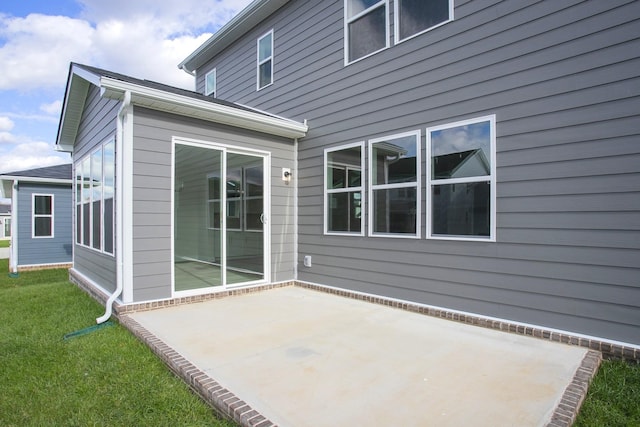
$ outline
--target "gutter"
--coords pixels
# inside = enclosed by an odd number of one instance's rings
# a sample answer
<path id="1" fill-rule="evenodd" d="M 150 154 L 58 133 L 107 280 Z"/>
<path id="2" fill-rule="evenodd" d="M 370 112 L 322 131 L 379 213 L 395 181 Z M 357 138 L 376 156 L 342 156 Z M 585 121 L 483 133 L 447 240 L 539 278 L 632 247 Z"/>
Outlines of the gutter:
<path id="1" fill-rule="evenodd" d="M 122 294 L 124 278 L 124 258 L 123 254 L 124 242 L 123 244 L 124 229 L 122 220 L 123 202 L 123 169 L 124 123 L 124 117 L 127 114 L 131 104 L 131 91 L 126 91 L 124 95 L 124 100 L 117 114 L 116 151 L 117 155 L 116 160 L 116 181 L 115 204 L 117 214 L 116 247 L 116 289 L 111 295 L 106 302 L 104 315 L 96 319 L 97 324 L 103 323 L 110 319 L 113 311 L 113 304 L 118 297 Z"/>
<path id="2" fill-rule="evenodd" d="M 9 265 L 10 273 L 16 274 L 18 272 L 17 267 L 17 261 L 18 240 L 17 235 L 18 199 L 18 180 L 14 179 L 12 186 L 12 201 L 11 224 L 11 244 Z"/>

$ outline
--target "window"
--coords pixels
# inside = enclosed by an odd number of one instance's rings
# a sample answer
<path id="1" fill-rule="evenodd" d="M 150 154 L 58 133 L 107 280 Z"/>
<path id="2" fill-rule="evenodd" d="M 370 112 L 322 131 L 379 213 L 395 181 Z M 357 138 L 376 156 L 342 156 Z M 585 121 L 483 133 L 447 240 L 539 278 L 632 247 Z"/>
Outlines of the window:
<path id="1" fill-rule="evenodd" d="M 430 172 L 428 176 L 427 197 L 427 204 L 430 208 L 430 221 L 427 221 L 427 238 L 478 239 L 495 240 L 495 205 L 496 201 L 495 180 L 495 116 L 484 117 L 427 129 L 427 154 L 430 164 Z"/>
<path id="2" fill-rule="evenodd" d="M 50 238 L 54 237 L 54 216 L 53 212 L 54 206 L 54 195 L 32 194 L 32 211 L 33 215 L 32 226 L 32 237 L 37 238 Z"/>
<path id="3" fill-rule="evenodd" d="M 216 97 L 216 70 L 215 68 L 207 73 L 206 72 L 205 79 L 205 95 L 209 95 L 213 97 Z"/>
<path id="4" fill-rule="evenodd" d="M 395 39 L 397 43 L 427 31 L 435 27 L 450 21 L 453 16 L 453 4 L 452 0 L 395 0 Z"/>
<path id="5" fill-rule="evenodd" d="M 257 42 L 257 89 L 259 90 L 273 83 L 273 29 L 271 31 L 259 38 Z"/>
<path id="6" fill-rule="evenodd" d="M 388 47 L 389 34 L 388 15 L 388 0 L 345 0 L 345 61 L 347 64 L 368 56 Z"/>
<path id="7" fill-rule="evenodd" d="M 374 236 L 380 235 L 402 237 L 419 237 L 420 229 L 420 166 L 421 162 L 420 149 L 420 131 L 406 133 L 369 141 L 369 235 Z"/>
<path id="8" fill-rule="evenodd" d="M 76 243 L 106 253 L 113 254 L 114 244 L 114 214 L 115 144 L 113 138 L 76 164 Z"/>
<path id="9" fill-rule="evenodd" d="M 362 172 L 364 168 L 364 142 L 325 150 L 325 234 L 349 234 L 364 235 L 363 223 L 364 219 L 363 212 L 363 187 Z"/>

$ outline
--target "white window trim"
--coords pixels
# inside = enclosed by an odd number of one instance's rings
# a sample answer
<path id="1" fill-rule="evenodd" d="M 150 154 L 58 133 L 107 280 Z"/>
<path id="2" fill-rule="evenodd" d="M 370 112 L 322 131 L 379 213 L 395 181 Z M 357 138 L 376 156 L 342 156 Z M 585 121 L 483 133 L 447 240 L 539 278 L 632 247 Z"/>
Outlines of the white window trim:
<path id="1" fill-rule="evenodd" d="M 446 24 L 454 20 L 454 4 L 453 0 L 448 0 L 449 4 L 449 19 L 442 22 L 412 35 L 403 39 L 400 39 L 399 7 L 400 0 L 395 0 L 394 5 L 394 44 L 396 45 L 419 36 Z"/>
<path id="2" fill-rule="evenodd" d="M 365 225 L 364 218 L 366 210 L 364 184 L 365 172 L 365 141 L 352 143 L 324 149 L 324 199 L 323 213 L 324 235 L 355 236 L 365 236 Z M 328 153 L 355 147 L 360 147 L 361 153 L 360 165 L 361 167 L 361 185 L 357 187 L 349 187 L 341 189 L 329 189 L 327 183 Z M 329 194 L 340 193 L 358 192 L 359 191 L 361 195 L 361 223 L 360 232 L 338 232 L 328 230 L 328 216 Z"/>
<path id="3" fill-rule="evenodd" d="M 217 73 L 216 68 L 213 68 L 213 69 L 205 74 L 205 81 L 204 79 L 205 87 L 205 95 L 208 96 L 212 94 L 213 94 L 213 97 L 217 97 Z M 212 73 L 214 77 L 213 88 L 212 90 L 208 90 L 207 86 L 208 76 L 211 75 Z"/>
<path id="4" fill-rule="evenodd" d="M 50 239 L 55 237 L 55 223 L 54 219 L 55 213 L 55 198 L 54 194 L 36 193 L 32 193 L 32 239 Z M 36 218 L 51 218 L 51 234 L 44 236 L 36 236 L 35 232 L 35 228 Z M 51 197 L 51 214 L 35 214 L 35 201 L 36 197 Z"/>
<path id="5" fill-rule="evenodd" d="M 274 82 L 274 69 L 275 65 L 274 56 L 274 30 L 272 29 L 257 39 L 256 46 L 256 84 L 257 92 L 267 87 L 272 85 Z M 271 61 L 271 79 L 270 83 L 260 87 L 260 66 L 269 61 Z M 260 62 L 260 41 L 271 34 L 271 55 L 267 58 Z"/>
<path id="6" fill-rule="evenodd" d="M 427 212 L 426 225 L 426 238 L 433 240 L 496 242 L 496 145 L 496 115 L 490 115 L 427 128 L 426 131 L 427 162 L 426 187 L 426 207 Z M 432 235 L 431 192 L 432 181 L 437 181 L 438 184 L 450 184 L 476 182 L 490 182 L 490 234 L 488 237 L 478 236 Z M 490 153 L 490 164 L 491 175 L 486 177 L 480 176 L 441 180 L 432 180 L 431 175 L 431 132 L 446 129 L 468 125 L 488 121 L 490 124 L 490 142 L 491 146 Z"/>
<path id="7" fill-rule="evenodd" d="M 421 130 L 416 130 L 403 133 L 395 134 L 379 138 L 372 139 L 368 141 L 368 189 L 368 199 L 370 202 L 367 209 L 368 215 L 368 237 L 374 237 L 390 238 L 421 239 L 421 234 L 422 203 L 421 196 L 422 192 L 421 183 L 422 176 L 421 167 L 422 162 L 421 147 Z M 416 136 L 416 183 L 399 183 L 376 185 L 373 184 L 373 176 L 372 157 L 373 143 L 406 137 L 409 136 Z M 395 188 L 416 188 L 416 230 L 415 234 L 381 233 L 374 233 L 373 221 L 374 217 L 373 212 L 374 207 L 372 202 L 374 190 L 394 189 Z"/>
<path id="8" fill-rule="evenodd" d="M 344 31 L 344 65 L 346 66 L 358 62 L 374 55 L 390 47 L 390 29 L 389 6 L 389 0 L 381 0 L 367 9 L 350 18 L 348 16 L 348 0 L 344 0 L 343 4 L 344 14 L 344 25 L 343 23 Z M 385 47 L 349 62 L 349 24 L 352 22 L 369 13 L 384 4 L 385 10 Z"/>
<path id="9" fill-rule="evenodd" d="M 93 229 L 93 191 L 90 190 L 89 213 L 90 219 L 89 228 L 90 232 L 89 245 L 84 245 L 84 223 L 79 224 L 81 233 L 79 240 L 77 235 L 74 236 L 74 244 L 90 250 L 110 256 L 115 256 L 115 235 L 112 253 L 105 250 L 104 215 L 104 198 L 105 172 L 104 149 L 105 145 L 113 142 L 115 145 L 115 137 L 110 137 L 104 141 L 96 148 L 74 163 L 74 194 L 76 198 L 75 203 L 76 209 L 74 209 L 75 224 L 74 233 L 77 233 L 78 225 L 79 220 L 84 221 L 84 210 L 81 206 L 84 204 L 83 200 L 77 200 L 77 191 L 75 186 L 77 185 L 77 166 L 81 164 L 87 159 L 89 159 L 89 176 L 91 176 L 91 158 L 94 153 L 101 151 L 102 158 L 101 163 L 102 174 L 101 183 L 101 193 L 100 232 L 100 249 L 93 248 L 93 234 L 91 230 Z M 115 216 L 116 214 L 115 193 L 114 198 L 112 220 L 112 229 L 115 234 Z M 83 169 L 82 181 L 81 185 L 84 185 L 84 178 L 87 171 Z M 80 205 L 82 214 L 79 219 L 77 205 Z M 115 175 L 114 177 L 114 185 L 115 183 Z"/>

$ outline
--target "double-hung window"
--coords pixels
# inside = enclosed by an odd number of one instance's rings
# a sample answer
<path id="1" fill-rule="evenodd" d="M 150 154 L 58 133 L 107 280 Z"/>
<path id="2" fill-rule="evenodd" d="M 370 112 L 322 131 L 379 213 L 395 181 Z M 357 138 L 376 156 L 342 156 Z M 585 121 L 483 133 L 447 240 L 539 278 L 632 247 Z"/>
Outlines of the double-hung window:
<path id="1" fill-rule="evenodd" d="M 346 52 L 345 59 L 346 63 L 350 63 L 368 56 L 388 47 L 389 43 L 388 6 L 388 0 L 345 0 L 344 6 L 345 14 L 345 48 Z"/>
<path id="2" fill-rule="evenodd" d="M 421 174 L 420 131 L 415 131 L 369 141 L 369 236 L 420 237 L 420 178 Z"/>
<path id="3" fill-rule="evenodd" d="M 54 196 L 49 194 L 32 194 L 32 211 L 33 215 L 32 222 L 32 237 L 37 238 L 50 238 L 54 237 Z"/>
<path id="4" fill-rule="evenodd" d="M 434 127 L 427 129 L 427 156 L 430 167 L 427 189 L 427 204 L 430 208 L 430 218 L 427 222 L 427 237 L 447 239 L 480 239 L 495 241 L 496 186 L 495 181 L 495 115 Z"/>
<path id="5" fill-rule="evenodd" d="M 360 142 L 335 148 L 325 149 L 325 234 L 337 234 L 364 235 L 363 199 L 364 191 L 363 177 L 364 161 L 364 143 Z"/>
<path id="6" fill-rule="evenodd" d="M 450 22 L 453 18 L 453 0 L 395 0 L 395 23 L 394 28 L 395 42 L 397 43 L 418 35 L 445 23 Z"/>
<path id="7" fill-rule="evenodd" d="M 257 89 L 259 90 L 273 83 L 273 29 L 257 40 Z"/>
<path id="8" fill-rule="evenodd" d="M 205 74 L 205 95 L 209 96 L 216 97 L 217 81 L 216 69 L 214 69 Z"/>

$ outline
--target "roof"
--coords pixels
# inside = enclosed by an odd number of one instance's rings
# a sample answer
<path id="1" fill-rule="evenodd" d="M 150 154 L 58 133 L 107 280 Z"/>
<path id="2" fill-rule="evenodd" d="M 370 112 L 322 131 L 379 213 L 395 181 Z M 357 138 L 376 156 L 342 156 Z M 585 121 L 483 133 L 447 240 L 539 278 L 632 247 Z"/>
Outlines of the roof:
<path id="1" fill-rule="evenodd" d="M 57 184 L 71 185 L 73 176 L 72 164 L 62 164 L 53 166 L 17 171 L 0 174 L 0 197 L 6 197 L 10 198 L 12 194 L 13 181 L 36 183 Z"/>
<path id="2" fill-rule="evenodd" d="M 178 67 L 191 74 L 198 68 L 208 61 L 214 56 L 230 45 L 289 1 L 290 0 L 255 0 L 240 12 L 232 19 L 215 33 L 204 43 L 179 64 Z"/>
<path id="3" fill-rule="evenodd" d="M 70 164 L 63 164 L 54 166 L 43 167 L 0 174 L 0 179 L 20 180 L 29 181 L 29 180 L 34 181 L 71 181 L 73 176 L 72 165 Z"/>
<path id="4" fill-rule="evenodd" d="M 457 152 L 433 157 L 434 167 L 434 177 L 439 179 L 457 178 L 456 173 L 466 162 L 475 157 L 477 157 L 488 174 L 490 170 L 489 164 L 482 150 L 480 148 L 461 152 Z"/>
<path id="5" fill-rule="evenodd" d="M 306 124 L 298 122 L 244 106 L 201 94 L 196 92 L 178 88 L 160 83 L 141 79 L 86 65 L 71 62 L 56 144 L 58 150 L 72 152 L 84 108 L 87 95 L 91 84 L 101 89 L 101 97 L 123 101 L 127 92 L 131 95 L 131 104 L 152 109 L 209 121 L 289 138 L 298 138 L 306 135 L 307 129 Z"/>

